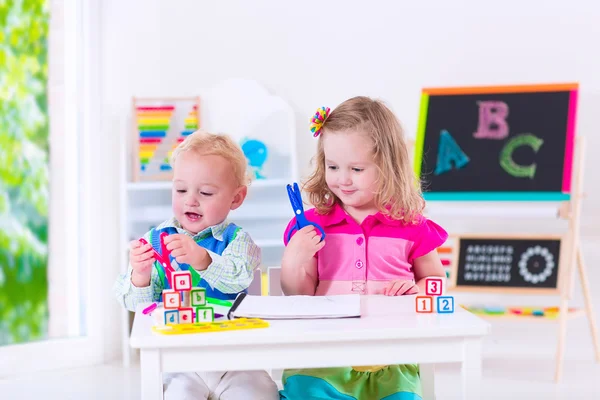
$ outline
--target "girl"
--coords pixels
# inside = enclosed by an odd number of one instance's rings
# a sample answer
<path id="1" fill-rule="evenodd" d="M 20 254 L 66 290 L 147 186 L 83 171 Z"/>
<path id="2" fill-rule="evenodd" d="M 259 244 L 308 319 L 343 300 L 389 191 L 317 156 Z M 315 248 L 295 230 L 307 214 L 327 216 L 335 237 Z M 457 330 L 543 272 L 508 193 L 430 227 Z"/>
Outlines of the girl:
<path id="1" fill-rule="evenodd" d="M 406 142 L 399 121 L 384 104 L 366 97 L 355 97 L 344 102 L 329 115 L 329 108 L 321 108 L 313 118 L 311 129 L 318 140 L 315 170 L 303 186 L 315 208 L 305 212 L 306 218 L 322 226 L 327 237 L 322 242 L 320 233 L 311 226 L 299 229 L 287 243 L 288 231 L 295 225 L 295 218 L 290 222 L 284 234 L 285 249 L 282 261 L 281 284 L 285 295 L 380 294 L 394 296 L 424 292 L 425 278 L 435 276 L 446 277 L 436 250 L 447 238 L 447 233 L 438 225 L 422 216 L 424 201 L 410 165 Z M 281 399 L 372 399 L 405 400 L 422 399 L 418 365 L 391 365 L 389 366 L 349 367 L 302 370 L 285 370 Z"/>

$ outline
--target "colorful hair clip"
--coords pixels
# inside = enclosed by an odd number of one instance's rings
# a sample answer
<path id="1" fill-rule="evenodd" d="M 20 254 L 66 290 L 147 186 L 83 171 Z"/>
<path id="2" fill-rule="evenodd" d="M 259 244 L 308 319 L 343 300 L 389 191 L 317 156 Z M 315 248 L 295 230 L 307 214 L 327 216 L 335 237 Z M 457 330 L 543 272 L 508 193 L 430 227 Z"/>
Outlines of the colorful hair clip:
<path id="1" fill-rule="evenodd" d="M 314 116 L 310 119 L 310 130 L 315 138 L 321 133 L 323 125 L 328 117 L 330 113 L 330 107 L 320 107 L 316 112 Z"/>

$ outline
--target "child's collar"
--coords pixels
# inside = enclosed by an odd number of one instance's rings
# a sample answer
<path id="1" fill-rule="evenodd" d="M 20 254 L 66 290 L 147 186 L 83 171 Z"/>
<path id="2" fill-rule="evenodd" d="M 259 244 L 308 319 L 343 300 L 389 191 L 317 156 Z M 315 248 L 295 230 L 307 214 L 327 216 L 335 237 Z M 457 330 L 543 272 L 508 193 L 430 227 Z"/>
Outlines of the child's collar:
<path id="1" fill-rule="evenodd" d="M 173 219 L 172 226 L 179 230 L 186 232 L 184 233 L 194 238 L 206 235 L 209 231 L 212 236 L 216 239 L 221 241 L 224 240 L 224 233 L 226 229 L 229 224 L 227 220 L 225 220 L 220 223 L 206 228 L 197 234 L 193 234 L 189 232 L 183 228 L 178 220 L 174 216 Z"/>

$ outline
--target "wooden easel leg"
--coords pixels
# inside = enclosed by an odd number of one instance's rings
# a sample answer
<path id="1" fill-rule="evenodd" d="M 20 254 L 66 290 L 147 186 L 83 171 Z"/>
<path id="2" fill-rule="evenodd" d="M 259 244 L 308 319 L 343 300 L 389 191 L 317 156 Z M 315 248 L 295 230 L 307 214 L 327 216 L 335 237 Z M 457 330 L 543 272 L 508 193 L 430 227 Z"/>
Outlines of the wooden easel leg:
<path id="1" fill-rule="evenodd" d="M 566 337 L 566 333 L 568 314 L 568 298 L 564 293 L 561 298 L 559 313 L 558 343 L 556 356 L 555 383 L 559 383 L 562 377 L 564 354 L 565 345 Z"/>
<path id="2" fill-rule="evenodd" d="M 588 320 L 595 352 L 595 357 L 597 362 L 600 362 L 600 343 L 599 336 L 592 304 L 590 289 L 582 251 L 580 246 L 577 247 L 577 264 L 584 298 L 586 313 Z"/>

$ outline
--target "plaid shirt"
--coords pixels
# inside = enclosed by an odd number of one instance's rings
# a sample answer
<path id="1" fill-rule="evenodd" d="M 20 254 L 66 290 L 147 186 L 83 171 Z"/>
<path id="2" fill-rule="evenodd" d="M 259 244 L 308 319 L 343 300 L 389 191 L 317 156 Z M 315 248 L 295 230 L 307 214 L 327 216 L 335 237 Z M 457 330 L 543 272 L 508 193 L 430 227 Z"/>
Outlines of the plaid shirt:
<path id="1" fill-rule="evenodd" d="M 237 293 L 248 288 L 252 282 L 254 270 L 261 264 L 261 249 L 254 243 L 249 234 L 240 229 L 235 237 L 220 255 L 208 250 L 207 251 L 212 261 L 206 270 L 197 271 L 202 279 L 206 281 L 211 287 L 225 293 Z M 129 264 L 127 271 L 119 276 L 113 287 L 118 300 L 128 310 L 135 311 L 137 305 L 146 302 L 157 302 L 163 290 L 163 285 L 158 274 L 157 268 L 152 268 L 150 284 L 146 287 L 136 287 L 131 282 L 132 268 Z M 224 232 L 230 223 L 226 221 L 216 225 L 209 227 L 195 235 L 192 235 L 181 227 L 179 223 L 174 217 L 156 227 L 157 230 L 169 227 L 176 227 L 178 233 L 192 237 L 195 241 L 209 233 L 216 239 L 222 241 Z M 181 269 L 174 259 L 171 264 L 175 270 Z M 150 243 L 150 231 L 143 236 Z"/>

